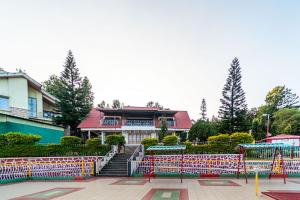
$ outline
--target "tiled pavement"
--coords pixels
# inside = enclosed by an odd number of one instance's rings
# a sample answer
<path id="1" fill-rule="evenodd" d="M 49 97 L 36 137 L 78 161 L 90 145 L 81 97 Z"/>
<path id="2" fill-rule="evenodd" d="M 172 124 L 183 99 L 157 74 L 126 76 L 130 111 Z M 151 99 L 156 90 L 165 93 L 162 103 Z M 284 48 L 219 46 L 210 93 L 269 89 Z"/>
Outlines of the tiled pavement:
<path id="1" fill-rule="evenodd" d="M 203 185 L 199 183 L 199 179 L 184 179 L 182 185 L 179 179 L 158 178 L 152 179 L 150 183 L 138 178 L 124 179 L 126 178 L 98 178 L 91 181 L 75 182 L 70 181 L 62 182 L 41 182 L 25 182 L 7 185 L 0 187 L 0 200 L 5 200 L 20 197 L 19 200 L 40 200 L 44 199 L 67 200 L 141 200 L 145 199 L 150 200 L 233 200 L 254 200 L 259 199 L 266 200 L 271 198 L 262 195 L 261 193 L 270 190 L 300 190 L 300 179 L 288 179 L 287 184 L 284 184 L 282 179 L 274 179 L 270 180 L 263 178 L 259 180 L 259 187 L 260 195 L 256 197 L 255 192 L 254 180 L 250 178 L 249 184 L 245 184 L 244 179 L 226 179 L 224 182 L 223 179 L 213 179 L 202 181 Z M 65 188 L 70 189 L 70 192 L 62 192 L 59 188 Z M 40 192 L 48 190 L 52 192 L 40 193 L 42 195 L 35 195 Z M 240 185 L 237 188 L 236 184 Z"/>

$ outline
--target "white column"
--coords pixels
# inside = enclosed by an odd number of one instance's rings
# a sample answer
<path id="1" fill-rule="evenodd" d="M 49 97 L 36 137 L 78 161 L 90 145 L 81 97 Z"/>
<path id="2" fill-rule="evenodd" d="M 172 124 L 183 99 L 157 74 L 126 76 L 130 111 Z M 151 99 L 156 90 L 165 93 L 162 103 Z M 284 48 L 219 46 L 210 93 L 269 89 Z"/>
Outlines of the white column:
<path id="1" fill-rule="evenodd" d="M 92 138 L 91 137 L 91 134 L 89 129 L 88 131 L 88 139 Z"/>
<path id="2" fill-rule="evenodd" d="M 104 144 L 105 142 L 105 132 L 101 132 L 101 143 Z"/>
<path id="3" fill-rule="evenodd" d="M 123 131 L 122 132 L 123 137 L 124 136 L 126 144 L 128 144 L 128 133 Z"/>

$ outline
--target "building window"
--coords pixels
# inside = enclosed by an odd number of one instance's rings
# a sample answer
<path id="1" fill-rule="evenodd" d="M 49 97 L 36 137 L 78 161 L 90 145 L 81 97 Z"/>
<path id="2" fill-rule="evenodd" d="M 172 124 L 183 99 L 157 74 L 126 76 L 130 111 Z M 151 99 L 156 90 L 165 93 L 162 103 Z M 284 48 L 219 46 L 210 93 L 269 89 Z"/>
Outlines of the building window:
<path id="1" fill-rule="evenodd" d="M 9 110 L 9 98 L 7 97 L 0 96 L 0 110 Z"/>
<path id="2" fill-rule="evenodd" d="M 28 116 L 31 117 L 37 117 L 37 99 L 32 97 L 29 97 L 28 100 Z"/>
<path id="3" fill-rule="evenodd" d="M 50 111 L 44 111 L 43 113 L 43 117 L 46 118 L 53 118 L 54 116 L 54 112 Z"/>

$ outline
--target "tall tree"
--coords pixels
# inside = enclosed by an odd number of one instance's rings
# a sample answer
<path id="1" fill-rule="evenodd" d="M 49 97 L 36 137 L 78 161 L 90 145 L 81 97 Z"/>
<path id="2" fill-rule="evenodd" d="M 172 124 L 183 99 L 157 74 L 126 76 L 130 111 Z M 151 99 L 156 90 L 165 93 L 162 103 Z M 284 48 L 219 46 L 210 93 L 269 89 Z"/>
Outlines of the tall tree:
<path id="1" fill-rule="evenodd" d="M 105 108 L 106 104 L 107 103 L 103 100 L 102 99 L 101 104 L 100 102 L 97 106 L 100 108 Z"/>
<path id="2" fill-rule="evenodd" d="M 92 109 L 94 97 L 92 91 L 92 87 L 87 77 L 81 78 L 79 72 L 79 70 L 77 66 L 73 55 L 71 51 L 69 51 L 64 65 L 64 69 L 61 73 L 59 79 L 56 75 L 50 76 L 49 80 L 44 82 L 43 87 L 46 91 L 58 98 L 57 106 L 60 112 L 61 112 L 61 116 L 57 116 L 54 120 L 58 124 L 66 126 L 70 126 L 72 133 L 77 134 L 77 127 L 80 122 L 88 113 Z"/>
<path id="3" fill-rule="evenodd" d="M 286 108 L 282 109 L 281 109 L 274 113 L 274 116 L 273 129 L 276 135 L 277 134 L 282 134 L 280 133 L 291 134 L 300 135 L 300 110 L 295 108 L 292 109 Z"/>
<path id="4" fill-rule="evenodd" d="M 49 93 L 55 96 L 59 96 L 58 95 L 60 92 L 61 87 L 62 87 L 60 78 L 58 76 L 53 74 L 53 75 L 50 76 L 49 79 L 43 82 L 42 81 L 42 86 L 44 90 L 45 90 Z"/>
<path id="5" fill-rule="evenodd" d="M 256 113 L 255 117 L 252 122 L 252 130 L 256 139 L 262 139 L 266 136 L 265 132 L 267 131 L 267 126 L 269 126 L 271 134 L 276 134 L 279 130 L 283 131 L 284 130 L 277 127 L 280 127 L 277 122 L 275 123 L 276 118 L 278 122 L 278 117 L 274 117 L 276 113 L 283 109 L 287 109 L 298 108 L 299 106 L 299 97 L 288 88 L 284 86 L 276 86 L 267 93 L 265 100 L 265 104 L 259 107 Z M 267 117 L 263 116 L 267 114 L 270 116 L 270 122 L 267 121 Z M 277 125 L 273 127 L 273 122 Z"/>
<path id="6" fill-rule="evenodd" d="M 284 86 L 277 86 L 270 91 L 269 91 L 265 99 L 266 105 L 270 107 L 275 111 L 281 108 L 290 108 L 299 107 L 299 98 L 296 93 L 292 93 L 291 89 L 287 88 Z"/>
<path id="7" fill-rule="evenodd" d="M 119 100 L 117 99 L 115 100 L 113 100 L 112 104 L 112 108 L 115 109 L 120 109 L 121 108 L 121 104 Z"/>
<path id="8" fill-rule="evenodd" d="M 154 102 L 153 101 L 149 101 L 146 105 L 146 107 L 153 107 L 154 106 Z"/>
<path id="9" fill-rule="evenodd" d="M 203 98 L 201 103 L 200 110 L 201 119 L 204 120 L 208 119 L 207 118 L 206 115 L 207 117 L 207 109 L 206 100 Z"/>
<path id="10" fill-rule="evenodd" d="M 216 127 L 214 122 L 210 122 L 209 120 L 198 120 L 195 124 L 194 123 L 189 131 L 189 132 L 188 136 L 190 141 L 192 141 L 205 142 L 209 136 L 212 136 L 217 134 L 217 127 Z"/>
<path id="11" fill-rule="evenodd" d="M 155 102 L 154 107 L 158 108 L 162 110 L 163 108 L 164 107 L 160 104 L 158 103 L 160 102 Z"/>
<path id="12" fill-rule="evenodd" d="M 228 76 L 222 92 L 223 98 L 219 100 L 221 101 L 221 105 L 219 111 L 219 116 L 222 121 L 222 132 L 231 133 L 237 131 L 246 131 L 245 123 L 244 119 L 247 111 L 247 107 L 246 103 L 245 94 L 242 88 L 241 81 L 242 78 L 241 73 L 241 69 L 238 58 L 234 58 L 229 69 L 229 74 Z"/>

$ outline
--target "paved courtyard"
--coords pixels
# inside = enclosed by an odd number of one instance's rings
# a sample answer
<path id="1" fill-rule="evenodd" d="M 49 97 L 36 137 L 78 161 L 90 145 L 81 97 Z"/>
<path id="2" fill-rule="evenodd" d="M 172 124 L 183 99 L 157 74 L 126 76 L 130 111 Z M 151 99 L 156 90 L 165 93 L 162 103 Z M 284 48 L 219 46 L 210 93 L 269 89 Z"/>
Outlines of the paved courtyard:
<path id="1" fill-rule="evenodd" d="M 192 179 L 184 179 L 182 185 L 179 179 L 165 178 L 155 178 L 149 183 L 147 179 L 139 178 L 97 178 L 86 181 L 32 181 L 0 186 L 0 200 L 10 199 L 21 200 L 40 200 L 44 199 L 67 200 L 188 200 L 239 200 L 272 199 L 260 193 L 270 190 L 300 190 L 300 179 L 288 179 L 287 184 L 284 184 L 282 179 L 274 179 L 270 180 L 263 178 L 259 180 L 259 196 L 255 196 L 255 190 L 254 179 L 249 179 L 249 184 L 245 184 L 244 179 Z M 294 198 L 288 198 L 291 200 Z"/>

